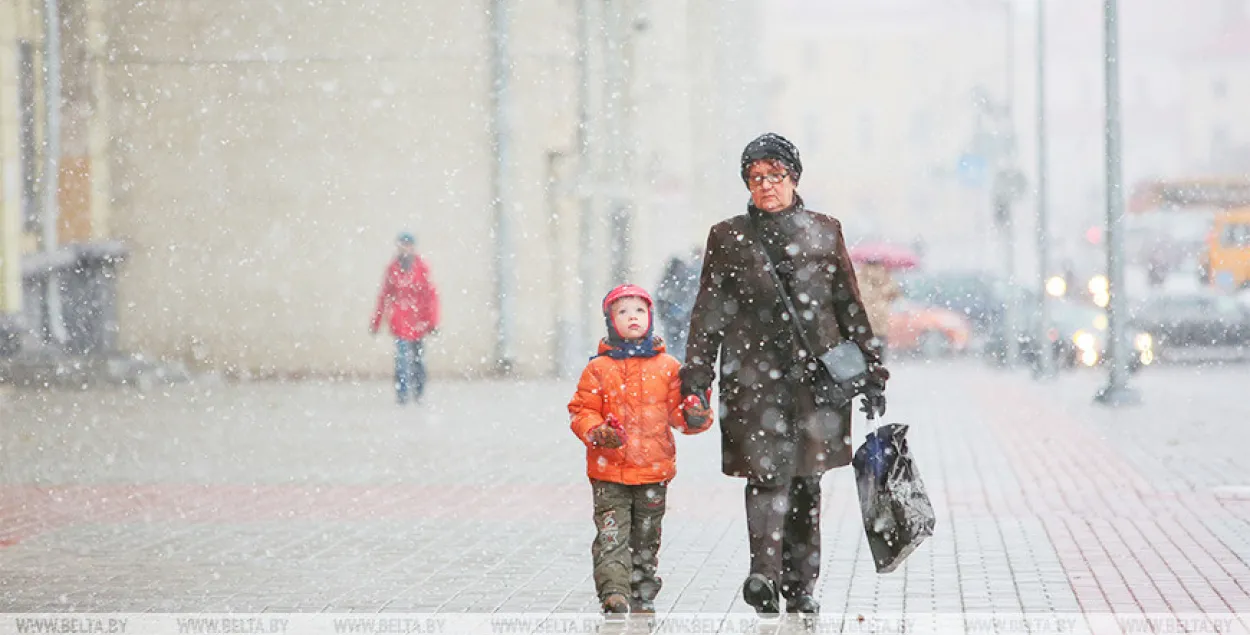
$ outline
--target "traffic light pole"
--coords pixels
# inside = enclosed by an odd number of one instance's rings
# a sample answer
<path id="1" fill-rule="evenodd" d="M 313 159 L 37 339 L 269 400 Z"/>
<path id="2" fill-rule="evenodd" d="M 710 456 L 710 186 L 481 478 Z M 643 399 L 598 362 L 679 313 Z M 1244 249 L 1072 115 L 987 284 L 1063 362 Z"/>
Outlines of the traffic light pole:
<path id="1" fill-rule="evenodd" d="M 1108 406 L 1132 405 L 1140 402 L 1140 395 L 1127 385 L 1128 363 L 1125 331 L 1127 316 L 1123 285 L 1124 281 L 1123 236 L 1122 228 L 1123 206 L 1121 166 L 1121 135 L 1119 113 L 1118 9 L 1116 0 L 1104 0 L 1105 76 L 1106 109 L 1105 124 L 1107 271 L 1109 301 L 1108 306 L 1108 356 L 1106 361 L 1109 366 L 1108 384 L 1096 394 L 1095 401 Z"/>

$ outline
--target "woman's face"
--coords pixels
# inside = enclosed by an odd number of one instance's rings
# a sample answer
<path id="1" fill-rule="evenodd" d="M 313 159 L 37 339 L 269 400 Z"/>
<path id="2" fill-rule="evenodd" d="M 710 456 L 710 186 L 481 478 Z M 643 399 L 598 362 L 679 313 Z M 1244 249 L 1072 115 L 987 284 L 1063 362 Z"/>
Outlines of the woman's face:
<path id="1" fill-rule="evenodd" d="M 773 159 L 764 159 L 753 162 L 749 167 L 747 174 L 747 184 L 754 206 L 766 212 L 776 212 L 790 207 L 794 201 L 796 184 L 789 172 L 780 161 Z"/>

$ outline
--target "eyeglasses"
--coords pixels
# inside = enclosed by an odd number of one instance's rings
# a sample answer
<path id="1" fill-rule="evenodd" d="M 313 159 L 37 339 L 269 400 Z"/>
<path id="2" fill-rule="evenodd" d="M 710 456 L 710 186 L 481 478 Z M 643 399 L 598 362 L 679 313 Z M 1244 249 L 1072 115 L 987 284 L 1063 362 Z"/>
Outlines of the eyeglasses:
<path id="1" fill-rule="evenodd" d="M 787 170 L 782 172 L 759 175 L 748 177 L 748 186 L 753 189 L 761 186 L 766 181 L 771 184 L 775 185 L 780 183 L 789 176 Z"/>

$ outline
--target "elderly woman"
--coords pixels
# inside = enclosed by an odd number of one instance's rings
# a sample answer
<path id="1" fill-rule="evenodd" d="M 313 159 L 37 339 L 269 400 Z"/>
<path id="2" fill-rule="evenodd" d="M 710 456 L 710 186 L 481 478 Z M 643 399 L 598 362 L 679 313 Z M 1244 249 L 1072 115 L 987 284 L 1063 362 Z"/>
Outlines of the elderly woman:
<path id="1" fill-rule="evenodd" d="M 869 363 L 870 379 L 864 407 L 884 412 L 884 385 L 889 373 L 880 365 L 879 349 L 861 299 L 838 219 L 807 210 L 795 190 L 803 169 L 796 147 L 783 137 L 769 133 L 750 142 L 741 156 L 741 175 L 752 197 L 746 212 L 714 225 L 708 235 L 697 298 L 692 312 L 686 363 L 681 371 L 683 394 L 704 397 L 713 384 L 718 353 L 721 437 L 724 474 L 746 479 L 746 511 L 751 555 L 750 574 L 743 585 L 743 599 L 760 613 L 778 613 L 782 594 L 789 613 L 818 614 L 820 606 L 813 595 L 820 569 L 820 477 L 828 469 L 849 464 L 852 454 L 850 442 L 851 404 L 822 402 L 813 385 L 830 379 L 803 349 L 769 267 L 773 267 L 802 318 L 801 328 L 818 355 L 847 339 L 859 345 Z"/>

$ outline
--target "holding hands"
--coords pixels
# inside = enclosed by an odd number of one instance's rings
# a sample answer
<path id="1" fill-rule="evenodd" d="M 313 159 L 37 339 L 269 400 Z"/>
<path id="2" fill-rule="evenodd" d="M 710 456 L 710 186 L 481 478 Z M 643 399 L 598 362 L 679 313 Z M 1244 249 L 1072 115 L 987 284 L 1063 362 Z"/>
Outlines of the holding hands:
<path id="1" fill-rule="evenodd" d="M 691 394 L 686 396 L 680 405 L 688 429 L 692 431 L 699 431 L 709 426 L 712 421 L 712 413 L 709 403 L 712 390 L 708 389 L 705 394 Z"/>

